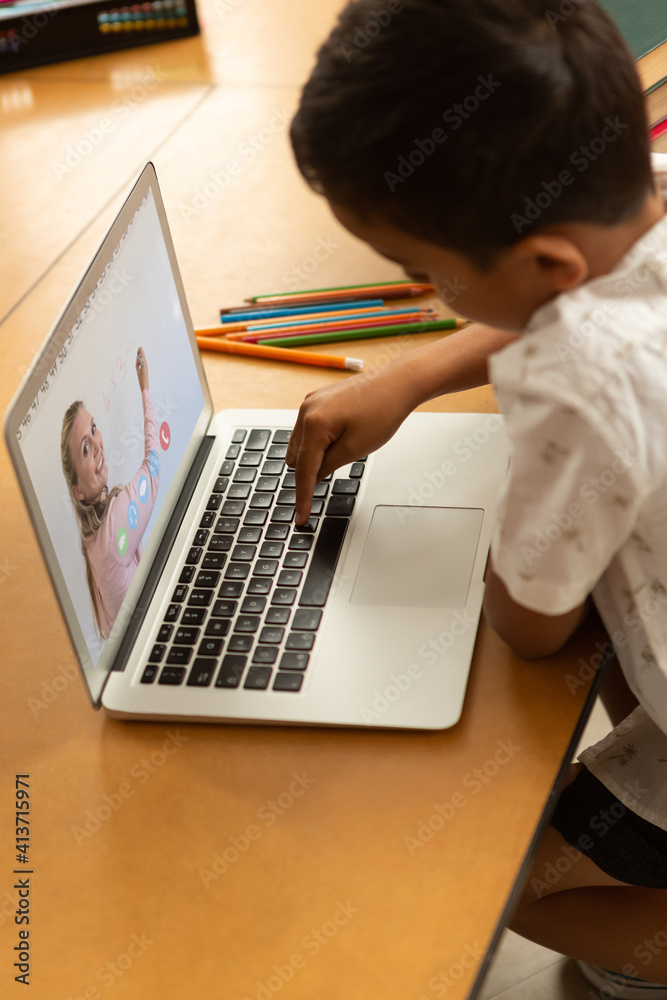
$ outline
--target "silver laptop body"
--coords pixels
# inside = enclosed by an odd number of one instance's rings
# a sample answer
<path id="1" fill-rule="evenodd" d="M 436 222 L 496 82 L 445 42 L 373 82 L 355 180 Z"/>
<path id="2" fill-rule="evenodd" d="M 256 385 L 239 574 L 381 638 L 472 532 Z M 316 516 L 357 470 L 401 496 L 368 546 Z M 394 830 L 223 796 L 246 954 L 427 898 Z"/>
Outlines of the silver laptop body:
<path id="1" fill-rule="evenodd" d="M 296 413 L 288 410 L 224 410 L 215 414 L 198 350 L 153 165 L 147 164 L 28 372 L 5 416 L 5 438 L 93 705 L 118 718 L 441 729 L 460 718 L 483 597 L 483 575 L 509 450 L 499 415 L 413 413 L 386 446 L 321 483 L 309 531 L 297 531 L 293 521 L 293 480 L 281 459 Z M 93 583 L 88 580 L 76 503 L 66 481 L 61 458 L 62 418 L 76 400 L 94 420 L 93 437 L 103 430 L 104 452 L 94 471 L 108 469 L 108 486 L 119 488 L 102 517 L 105 545 L 96 534 Z M 148 366 L 154 421 L 149 439 L 137 369 L 140 349 Z M 91 590 L 101 578 L 112 581 L 98 590 L 107 615 L 96 620 Z"/>

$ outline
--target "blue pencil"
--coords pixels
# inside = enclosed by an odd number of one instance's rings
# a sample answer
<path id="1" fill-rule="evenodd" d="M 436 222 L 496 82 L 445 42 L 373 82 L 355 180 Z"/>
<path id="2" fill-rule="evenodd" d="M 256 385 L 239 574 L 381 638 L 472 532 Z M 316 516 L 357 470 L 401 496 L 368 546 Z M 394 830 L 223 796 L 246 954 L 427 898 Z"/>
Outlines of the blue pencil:
<path id="1" fill-rule="evenodd" d="M 370 299 L 368 300 L 353 300 L 328 304 L 317 304 L 302 306 L 264 307 L 259 309 L 255 306 L 238 307 L 227 310 L 221 310 L 220 318 L 222 323 L 235 322 L 256 319 L 272 318 L 280 316 L 289 316 L 301 314 L 342 310 L 353 308 L 359 309 L 383 307 L 384 303 L 383 299 Z"/>

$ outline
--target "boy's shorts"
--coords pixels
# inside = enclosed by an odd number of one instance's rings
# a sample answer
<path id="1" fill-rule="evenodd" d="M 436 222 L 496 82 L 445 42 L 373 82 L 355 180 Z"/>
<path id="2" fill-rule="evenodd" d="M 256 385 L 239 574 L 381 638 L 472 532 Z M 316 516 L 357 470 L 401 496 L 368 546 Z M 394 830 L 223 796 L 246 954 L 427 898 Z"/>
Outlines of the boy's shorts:
<path id="1" fill-rule="evenodd" d="M 644 819 L 623 805 L 584 765 L 574 781 L 563 790 L 550 823 L 567 842 L 589 858 L 604 872 L 614 878 L 631 885 L 660 889 L 667 889 L 667 832 Z"/>

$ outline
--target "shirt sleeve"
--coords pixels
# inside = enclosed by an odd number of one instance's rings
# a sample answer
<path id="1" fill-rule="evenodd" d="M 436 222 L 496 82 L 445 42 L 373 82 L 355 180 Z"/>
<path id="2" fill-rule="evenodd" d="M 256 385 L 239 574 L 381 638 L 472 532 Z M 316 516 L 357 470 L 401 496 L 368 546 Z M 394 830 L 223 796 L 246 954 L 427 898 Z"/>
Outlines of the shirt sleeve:
<path id="1" fill-rule="evenodd" d="M 134 476 L 118 495 L 111 500 L 108 513 L 108 530 L 111 536 L 110 547 L 116 560 L 123 566 L 129 565 L 140 548 L 143 535 L 150 519 L 159 488 L 160 458 L 157 425 L 149 390 L 143 390 L 142 395 L 144 418 L 144 455 L 142 463 Z"/>
<path id="2" fill-rule="evenodd" d="M 512 403 L 505 422 L 511 445 L 510 464 L 491 548 L 493 568 L 517 603 L 542 614 L 565 614 L 583 602 L 634 530 L 641 499 L 632 473 L 638 459 L 626 448 L 617 449 L 575 408 L 542 398 L 519 394 Z"/>

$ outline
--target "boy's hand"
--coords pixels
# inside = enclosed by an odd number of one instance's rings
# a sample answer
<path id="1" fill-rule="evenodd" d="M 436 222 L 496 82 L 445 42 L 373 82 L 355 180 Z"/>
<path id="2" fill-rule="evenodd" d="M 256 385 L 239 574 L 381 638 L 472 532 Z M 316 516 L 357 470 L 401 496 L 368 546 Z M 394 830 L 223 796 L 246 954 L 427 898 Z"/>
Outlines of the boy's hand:
<path id="1" fill-rule="evenodd" d="M 138 349 L 135 365 L 139 383 L 140 389 L 142 392 L 149 387 L 148 369 L 143 347 Z"/>
<path id="2" fill-rule="evenodd" d="M 336 469 L 377 449 L 392 437 L 414 406 L 409 388 L 409 368 L 400 363 L 400 359 L 379 372 L 375 371 L 318 389 L 307 395 L 301 406 L 286 454 L 287 465 L 295 469 L 296 489 L 296 524 L 303 524 L 308 520 L 315 484 Z"/>

